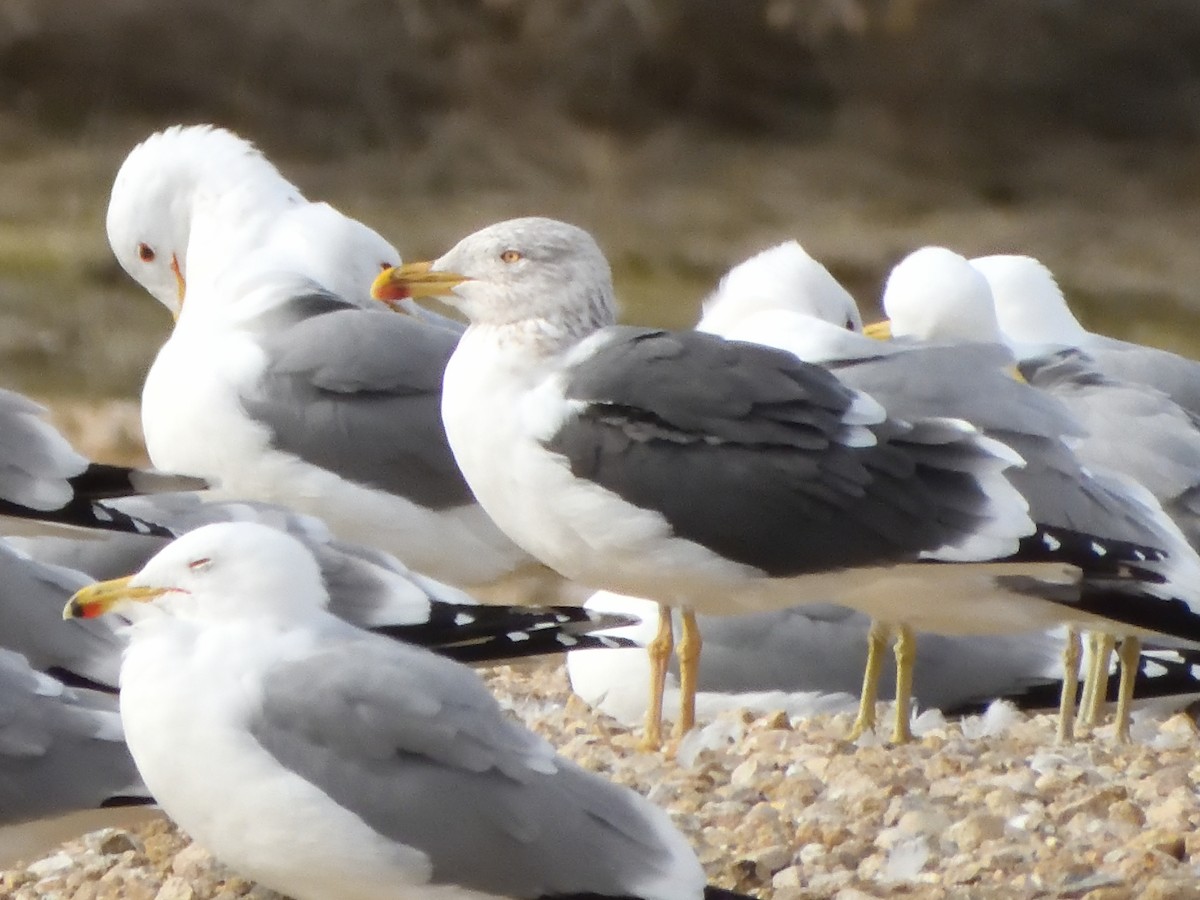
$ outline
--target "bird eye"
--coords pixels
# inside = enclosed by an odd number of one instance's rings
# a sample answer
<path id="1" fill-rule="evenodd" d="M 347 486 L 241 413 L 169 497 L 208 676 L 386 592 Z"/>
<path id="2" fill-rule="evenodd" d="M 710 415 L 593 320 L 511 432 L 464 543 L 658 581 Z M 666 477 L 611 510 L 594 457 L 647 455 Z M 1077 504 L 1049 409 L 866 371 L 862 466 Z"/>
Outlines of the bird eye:
<path id="1" fill-rule="evenodd" d="M 523 254 L 516 250 L 508 249 L 500 254 L 500 258 L 504 263 L 509 264 L 515 263 L 523 258 Z"/>
<path id="2" fill-rule="evenodd" d="M 141 261 L 149 263 L 155 259 L 156 254 L 152 247 L 145 243 L 139 243 L 137 249 L 138 255 Z"/>
<path id="3" fill-rule="evenodd" d="M 846 329 L 852 331 L 857 331 L 854 320 L 849 318 L 846 320 L 845 327 Z"/>
<path id="4" fill-rule="evenodd" d="M 211 558 L 202 558 L 196 559 L 188 563 L 188 568 L 194 571 L 201 571 L 208 568 L 211 564 Z"/>
<path id="5" fill-rule="evenodd" d="M 382 261 L 379 265 L 381 271 L 385 271 L 395 266 L 391 263 L 386 261 Z"/>

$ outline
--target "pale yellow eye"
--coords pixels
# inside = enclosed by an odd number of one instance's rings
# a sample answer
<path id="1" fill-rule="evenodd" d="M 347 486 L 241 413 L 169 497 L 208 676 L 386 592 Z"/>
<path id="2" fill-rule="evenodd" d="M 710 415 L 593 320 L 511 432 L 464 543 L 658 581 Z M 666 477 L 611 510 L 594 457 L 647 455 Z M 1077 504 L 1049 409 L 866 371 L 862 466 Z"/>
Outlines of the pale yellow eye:
<path id="1" fill-rule="evenodd" d="M 500 257 L 502 261 L 508 264 L 514 263 L 522 259 L 523 255 L 518 250 L 509 249 L 501 253 Z"/>

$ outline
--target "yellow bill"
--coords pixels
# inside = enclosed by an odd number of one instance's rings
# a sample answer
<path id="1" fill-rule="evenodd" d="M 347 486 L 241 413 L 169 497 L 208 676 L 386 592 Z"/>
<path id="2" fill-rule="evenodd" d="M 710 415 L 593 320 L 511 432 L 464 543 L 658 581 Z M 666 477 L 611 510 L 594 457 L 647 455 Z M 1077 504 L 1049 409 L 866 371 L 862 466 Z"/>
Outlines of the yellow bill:
<path id="1" fill-rule="evenodd" d="M 72 596 L 64 608 L 63 613 L 64 620 L 80 618 L 85 619 L 95 618 L 109 612 L 115 606 L 124 601 L 148 602 L 165 593 L 167 589 L 162 588 L 135 586 L 130 585 L 133 576 L 94 583 L 81 589 Z"/>

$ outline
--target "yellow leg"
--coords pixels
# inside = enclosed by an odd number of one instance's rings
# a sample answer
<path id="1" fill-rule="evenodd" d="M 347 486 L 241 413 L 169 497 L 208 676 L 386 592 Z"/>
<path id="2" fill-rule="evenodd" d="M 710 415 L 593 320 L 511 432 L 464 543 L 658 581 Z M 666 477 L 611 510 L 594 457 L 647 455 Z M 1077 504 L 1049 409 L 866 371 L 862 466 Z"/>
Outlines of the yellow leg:
<path id="1" fill-rule="evenodd" d="M 856 740 L 868 731 L 873 731 L 876 726 L 876 707 L 880 675 L 882 670 L 883 655 L 885 651 L 890 630 L 888 624 L 873 620 L 868 633 L 868 652 L 865 668 L 858 715 L 849 735 L 850 740 Z"/>
<path id="2" fill-rule="evenodd" d="M 676 649 L 680 670 L 680 714 L 675 733 L 680 738 L 695 726 L 696 697 L 698 680 L 698 673 L 702 644 L 702 638 L 695 612 L 689 608 L 682 610 L 681 637 Z"/>
<path id="3" fill-rule="evenodd" d="M 893 744 L 903 744 L 912 742 L 913 738 L 910 722 L 912 706 L 912 697 L 913 675 L 916 656 L 916 641 L 915 634 L 909 625 L 899 626 L 894 648 L 896 664 L 896 717 L 892 737 Z"/>
<path id="4" fill-rule="evenodd" d="M 1096 669 L 1099 652 L 1099 645 L 1101 638 L 1101 633 L 1090 631 L 1085 634 L 1084 639 L 1086 643 L 1086 655 L 1084 663 L 1084 680 L 1082 692 L 1078 702 L 1080 724 L 1086 724 L 1087 714 L 1093 704 L 1093 697 L 1096 686 Z"/>
<path id="5" fill-rule="evenodd" d="M 1066 743 L 1074 737 L 1075 706 L 1079 683 L 1082 645 L 1079 630 L 1073 627 L 1067 629 L 1062 658 L 1062 673 L 1063 681 L 1060 702 L 1057 737 L 1057 743 Z"/>
<path id="6" fill-rule="evenodd" d="M 1108 681 L 1111 657 L 1116 644 L 1115 638 L 1108 634 L 1101 634 L 1098 638 L 1092 677 L 1095 683 L 1090 698 L 1091 703 L 1086 710 L 1080 710 L 1085 726 L 1097 727 L 1102 721 L 1104 708 L 1107 701 Z"/>
<path id="7" fill-rule="evenodd" d="M 1118 698 L 1116 713 L 1115 740 L 1119 743 L 1126 743 L 1130 742 L 1131 706 L 1133 698 L 1135 677 L 1140 659 L 1141 646 L 1138 637 L 1126 636 L 1121 642 L 1118 656 L 1120 663 L 1120 674 Z"/>
<path id="8" fill-rule="evenodd" d="M 650 664 L 650 695 L 645 724 L 645 733 L 642 740 L 642 749 L 657 750 L 662 747 L 662 727 L 663 701 L 668 664 L 672 650 L 672 619 L 670 607 L 658 605 L 659 617 L 657 634 L 646 646 Z"/>

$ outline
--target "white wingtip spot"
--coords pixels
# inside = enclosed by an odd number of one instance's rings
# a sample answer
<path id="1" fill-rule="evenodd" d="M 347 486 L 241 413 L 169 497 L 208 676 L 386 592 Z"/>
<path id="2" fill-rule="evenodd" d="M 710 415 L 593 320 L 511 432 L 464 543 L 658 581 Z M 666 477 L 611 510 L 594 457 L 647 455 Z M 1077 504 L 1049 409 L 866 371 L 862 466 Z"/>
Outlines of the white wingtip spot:
<path id="1" fill-rule="evenodd" d="M 529 633 L 522 631 L 515 631 L 513 632 L 509 632 L 506 636 L 508 639 L 514 642 L 526 641 L 530 639 Z"/>
<path id="2" fill-rule="evenodd" d="M 1090 545 L 1091 549 L 1095 555 L 1102 557 L 1107 555 L 1108 551 L 1106 547 L 1097 541 L 1093 540 Z"/>
<path id="3" fill-rule="evenodd" d="M 1042 539 L 1044 546 L 1051 551 L 1056 551 L 1060 549 L 1062 545 L 1061 542 L 1048 532 L 1044 532 Z"/>
<path id="4" fill-rule="evenodd" d="M 470 624 L 474 622 L 476 618 L 472 615 L 464 612 L 460 612 L 455 615 L 454 624 L 460 626 Z"/>
<path id="5" fill-rule="evenodd" d="M 579 640 L 573 636 L 565 633 L 559 633 L 556 637 L 557 641 L 564 646 L 574 646 L 578 644 Z"/>

